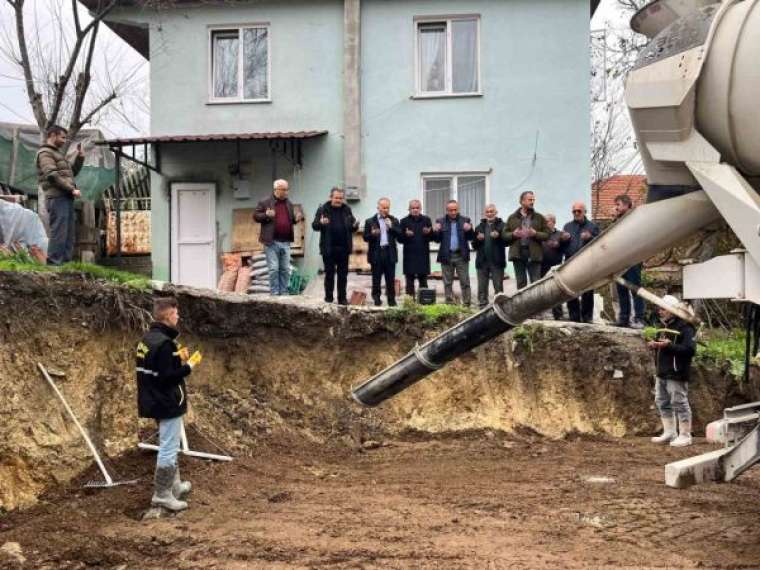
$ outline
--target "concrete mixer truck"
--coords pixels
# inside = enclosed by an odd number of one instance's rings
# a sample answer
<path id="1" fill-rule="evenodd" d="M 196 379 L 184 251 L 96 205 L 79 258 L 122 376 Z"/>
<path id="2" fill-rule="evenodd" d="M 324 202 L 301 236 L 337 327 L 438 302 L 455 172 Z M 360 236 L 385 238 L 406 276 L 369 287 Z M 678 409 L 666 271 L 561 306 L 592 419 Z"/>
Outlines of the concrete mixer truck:
<path id="1" fill-rule="evenodd" d="M 522 321 L 615 279 L 625 270 L 682 241 L 714 222 L 724 219 L 742 242 L 743 250 L 683 268 L 684 298 L 729 298 L 752 305 L 756 331 L 760 301 L 760 69 L 760 0 L 655 0 L 638 12 L 632 20 L 633 29 L 651 38 L 626 81 L 625 95 L 649 184 L 648 202 L 617 222 L 575 256 L 542 279 L 510 296 L 499 294 L 489 306 L 412 351 L 403 358 L 353 389 L 354 400 L 365 406 L 376 406 L 459 356 L 519 325 Z M 666 483 L 677 488 L 708 480 L 731 480 L 760 459 L 760 402 L 730 410 L 716 429 L 730 445 L 709 454 L 666 466 Z"/>

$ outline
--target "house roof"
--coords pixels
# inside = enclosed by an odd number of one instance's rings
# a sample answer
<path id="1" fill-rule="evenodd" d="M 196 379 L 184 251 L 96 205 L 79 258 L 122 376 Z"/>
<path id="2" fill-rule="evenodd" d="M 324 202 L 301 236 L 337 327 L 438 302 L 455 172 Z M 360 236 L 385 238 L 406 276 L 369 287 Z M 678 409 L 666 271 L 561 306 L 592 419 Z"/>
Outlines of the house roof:
<path id="1" fill-rule="evenodd" d="M 611 220 L 615 218 L 614 199 L 619 195 L 629 195 L 635 207 L 645 202 L 647 189 L 646 176 L 640 175 L 616 175 L 594 183 L 592 187 L 592 220 Z"/>
<path id="2" fill-rule="evenodd" d="M 138 24 L 133 24 L 106 19 L 105 24 L 115 33 L 147 60 L 150 60 L 149 39 L 149 31 L 147 26 Z M 135 6 L 141 6 L 146 4 L 148 0 L 117 0 L 118 5 L 126 7 Z M 90 11 L 97 10 L 103 0 L 79 0 L 80 3 L 86 7 Z M 590 15 L 592 18 L 600 3 L 601 0 L 590 0 Z M 202 4 L 197 0 L 174 0 L 172 5 L 185 4 Z"/>
<path id="3" fill-rule="evenodd" d="M 207 142 L 212 141 L 224 142 L 235 141 L 297 139 L 304 139 L 317 137 L 327 134 L 328 130 L 312 130 L 310 131 L 277 131 L 225 134 L 183 135 L 169 135 L 103 140 L 97 143 L 99 144 L 114 147 L 160 143 Z"/>

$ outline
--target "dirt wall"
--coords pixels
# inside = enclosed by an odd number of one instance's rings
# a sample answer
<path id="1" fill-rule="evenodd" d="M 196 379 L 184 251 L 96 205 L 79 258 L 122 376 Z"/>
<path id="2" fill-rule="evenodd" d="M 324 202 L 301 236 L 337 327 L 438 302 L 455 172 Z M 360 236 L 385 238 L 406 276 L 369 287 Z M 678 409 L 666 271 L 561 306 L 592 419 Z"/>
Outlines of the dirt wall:
<path id="1" fill-rule="evenodd" d="M 175 294 L 179 298 L 184 343 L 204 351 L 204 362 L 189 380 L 192 410 L 187 422 L 192 444 L 209 451 L 215 449 L 207 439 L 232 454 L 253 454 L 260 445 L 284 445 L 294 438 L 322 445 L 356 446 L 369 439 L 379 439 L 410 430 L 437 432 L 488 428 L 509 431 L 523 426 L 555 438 L 574 433 L 602 433 L 617 436 L 652 433 L 657 428 L 651 393 L 652 363 L 640 335 L 632 331 L 563 323 L 531 323 L 468 354 L 375 410 L 361 408 L 350 399 L 350 387 L 374 374 L 434 332 L 413 319 L 390 320 L 380 312 L 347 310 L 296 300 L 254 300 L 238 295 L 211 296 L 195 290 L 177 288 L 157 294 Z M 64 375 L 55 379 L 99 448 L 111 457 L 120 454 L 154 431 L 152 423 L 136 418 L 133 350 L 153 295 L 71 276 L 0 274 L 0 418 L 0 509 L 31 505 L 49 485 L 69 480 L 91 463 L 87 448 L 35 367 L 38 361 Z M 695 384 L 693 398 L 697 428 L 718 416 L 728 400 L 725 377 L 708 376 Z"/>

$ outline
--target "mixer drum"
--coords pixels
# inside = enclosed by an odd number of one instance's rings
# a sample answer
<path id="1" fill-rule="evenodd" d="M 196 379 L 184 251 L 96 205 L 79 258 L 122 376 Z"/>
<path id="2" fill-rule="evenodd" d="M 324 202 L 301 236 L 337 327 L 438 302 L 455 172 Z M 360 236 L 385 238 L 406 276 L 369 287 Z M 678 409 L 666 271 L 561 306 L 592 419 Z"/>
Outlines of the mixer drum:
<path id="1" fill-rule="evenodd" d="M 744 0 L 731 6 L 716 26 L 714 38 L 709 50 L 697 87 L 697 129 L 722 153 L 722 159 L 738 168 L 745 176 L 760 176 L 760 0 Z"/>

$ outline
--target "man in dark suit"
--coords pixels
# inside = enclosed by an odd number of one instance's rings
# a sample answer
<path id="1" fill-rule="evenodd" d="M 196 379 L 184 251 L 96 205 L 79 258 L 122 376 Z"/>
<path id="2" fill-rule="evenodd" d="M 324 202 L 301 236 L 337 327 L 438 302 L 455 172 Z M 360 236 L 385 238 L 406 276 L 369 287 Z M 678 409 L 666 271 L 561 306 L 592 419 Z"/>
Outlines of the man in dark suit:
<path id="1" fill-rule="evenodd" d="M 497 216 L 498 212 L 495 204 L 488 204 L 484 211 L 484 217 L 475 230 L 475 238 L 471 243 L 476 252 L 476 266 L 478 281 L 478 304 L 481 309 L 488 305 L 488 297 L 489 280 L 493 283 L 494 290 L 496 294 L 503 292 L 503 281 L 506 264 L 506 243 L 503 239 L 504 221 Z"/>
<path id="2" fill-rule="evenodd" d="M 396 306 L 395 293 L 395 268 L 398 258 L 396 241 L 401 237 L 401 231 L 398 219 L 390 215 L 390 199 L 381 197 L 377 204 L 377 214 L 366 220 L 364 227 L 364 239 L 369 245 L 367 257 L 372 269 L 372 296 L 375 306 L 381 306 L 381 282 L 384 276 L 385 281 L 387 302 L 389 306 Z"/>
<path id="3" fill-rule="evenodd" d="M 400 241 L 403 245 L 403 271 L 406 283 L 406 294 L 415 297 L 415 279 L 419 281 L 419 288 L 427 288 L 427 277 L 430 272 L 430 242 L 432 238 L 432 220 L 421 213 L 422 206 L 420 200 L 412 200 L 409 204 L 409 215 L 400 221 L 401 231 L 401 237 Z"/>

